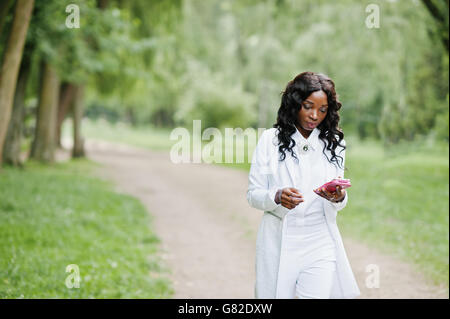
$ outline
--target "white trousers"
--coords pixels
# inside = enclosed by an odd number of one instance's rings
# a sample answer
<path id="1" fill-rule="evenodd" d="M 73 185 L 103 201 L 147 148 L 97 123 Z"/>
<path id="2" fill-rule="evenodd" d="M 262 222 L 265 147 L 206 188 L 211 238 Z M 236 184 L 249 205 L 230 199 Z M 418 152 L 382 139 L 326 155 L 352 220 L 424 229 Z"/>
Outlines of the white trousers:
<path id="1" fill-rule="evenodd" d="M 294 298 L 305 299 L 329 299 L 336 268 L 336 251 L 335 244 L 325 222 L 317 225 L 288 228 L 287 233 L 284 238 L 283 251 L 283 262 L 280 266 L 280 283 L 283 288 L 279 293 L 279 298 L 290 299 Z"/>

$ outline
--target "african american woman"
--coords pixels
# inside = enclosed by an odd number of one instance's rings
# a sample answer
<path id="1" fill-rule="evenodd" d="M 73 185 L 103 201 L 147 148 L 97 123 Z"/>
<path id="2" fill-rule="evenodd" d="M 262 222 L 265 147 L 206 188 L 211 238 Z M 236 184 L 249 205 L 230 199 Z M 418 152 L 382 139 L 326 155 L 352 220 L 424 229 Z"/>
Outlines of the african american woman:
<path id="1" fill-rule="evenodd" d="M 311 72 L 303 72 L 289 82 L 282 95 L 276 123 L 261 134 L 254 152 L 249 177 L 247 199 L 251 207 L 264 211 L 257 235 L 256 250 L 256 273 L 255 298 L 297 298 L 302 299 L 355 298 L 361 294 L 348 260 L 336 221 L 337 213 L 346 206 L 348 199 L 348 192 L 338 186 L 334 192 L 328 192 L 325 188 L 315 192 L 318 187 L 336 178 L 344 178 L 345 151 L 346 147 L 343 133 L 339 126 L 341 104 L 338 100 L 333 80 L 323 74 Z"/>

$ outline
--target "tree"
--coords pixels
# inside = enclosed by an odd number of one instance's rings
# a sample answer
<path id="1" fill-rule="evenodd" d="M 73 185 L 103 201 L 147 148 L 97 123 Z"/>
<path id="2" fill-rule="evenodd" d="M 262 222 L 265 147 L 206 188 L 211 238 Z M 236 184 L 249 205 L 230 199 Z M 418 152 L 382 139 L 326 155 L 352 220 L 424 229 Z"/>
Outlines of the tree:
<path id="1" fill-rule="evenodd" d="M 60 82 L 59 77 L 54 68 L 49 62 L 42 62 L 42 74 L 41 89 L 37 113 L 37 117 L 34 141 L 33 141 L 31 153 L 31 157 L 37 160 L 45 162 L 53 162 L 56 143 L 56 139 L 55 134 L 56 130 L 57 110 L 59 95 L 59 90 Z"/>
<path id="2" fill-rule="evenodd" d="M 24 117 L 25 113 L 25 97 L 28 80 L 31 68 L 32 56 L 34 49 L 34 43 L 30 41 L 25 46 L 24 52 L 20 68 L 14 99 L 13 109 L 8 129 L 3 151 L 3 162 L 15 166 L 20 166 L 21 164 L 20 158 L 21 144 Z"/>
<path id="3" fill-rule="evenodd" d="M 75 91 L 75 97 L 73 106 L 72 111 L 73 109 L 73 134 L 74 140 L 72 153 L 72 157 L 76 158 L 77 157 L 82 157 L 85 155 L 84 146 L 84 141 L 81 135 L 81 122 L 83 113 L 84 93 L 84 85 L 81 84 L 76 86 Z"/>
<path id="4" fill-rule="evenodd" d="M 435 21 L 437 26 L 437 32 L 438 36 L 442 42 L 448 53 L 449 51 L 449 36 L 448 32 L 449 24 L 449 17 L 448 13 L 449 9 L 449 0 L 435 2 L 431 0 L 421 0 Z"/>
<path id="5" fill-rule="evenodd" d="M 66 116 L 69 112 L 74 101 L 76 88 L 74 84 L 69 82 L 63 82 L 61 85 L 60 90 L 58 107 L 58 111 L 56 129 L 56 143 L 58 147 L 62 147 L 61 137 L 61 133 L 62 125 Z"/>
<path id="6" fill-rule="evenodd" d="M 0 73 L 0 166 L 3 158 L 3 149 L 8 126 L 10 120 L 14 94 L 16 86 L 19 68 L 21 62 L 23 50 L 27 32 L 31 17 L 34 4 L 34 0 L 17 0 L 14 13 L 13 23 L 5 50 Z"/>

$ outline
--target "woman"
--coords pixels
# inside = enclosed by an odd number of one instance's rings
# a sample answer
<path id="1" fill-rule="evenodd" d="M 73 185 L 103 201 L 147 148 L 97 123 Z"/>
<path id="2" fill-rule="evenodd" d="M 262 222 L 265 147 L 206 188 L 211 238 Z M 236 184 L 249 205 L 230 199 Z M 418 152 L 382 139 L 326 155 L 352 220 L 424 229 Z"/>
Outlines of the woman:
<path id="1" fill-rule="evenodd" d="M 313 190 L 334 178 L 344 178 L 345 148 L 344 134 L 338 127 L 340 117 L 338 112 L 341 106 L 336 94 L 333 81 L 324 75 L 305 71 L 290 81 L 283 93 L 276 124 L 262 133 L 254 152 L 249 177 L 247 199 L 251 207 L 265 211 L 257 234 L 256 253 L 256 273 L 255 298 L 353 298 L 359 296 L 360 292 L 348 260 L 336 222 L 337 212 L 345 207 L 348 200 L 347 191 L 338 187 L 333 194 L 322 189 L 319 196 Z"/>

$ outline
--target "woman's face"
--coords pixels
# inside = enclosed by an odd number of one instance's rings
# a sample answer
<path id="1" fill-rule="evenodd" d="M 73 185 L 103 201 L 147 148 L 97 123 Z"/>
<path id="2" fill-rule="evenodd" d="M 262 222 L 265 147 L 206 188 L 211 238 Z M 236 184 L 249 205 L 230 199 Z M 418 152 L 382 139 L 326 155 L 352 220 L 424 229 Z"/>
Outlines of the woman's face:
<path id="1" fill-rule="evenodd" d="M 320 90 L 314 92 L 303 101 L 301 109 L 298 113 L 297 120 L 297 127 L 300 132 L 304 135 L 309 136 L 313 129 L 319 125 L 325 118 L 327 114 L 328 109 L 328 105 L 327 96 L 324 91 Z"/>

